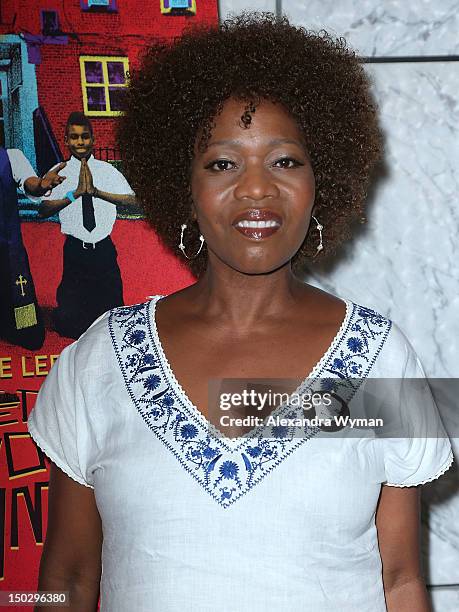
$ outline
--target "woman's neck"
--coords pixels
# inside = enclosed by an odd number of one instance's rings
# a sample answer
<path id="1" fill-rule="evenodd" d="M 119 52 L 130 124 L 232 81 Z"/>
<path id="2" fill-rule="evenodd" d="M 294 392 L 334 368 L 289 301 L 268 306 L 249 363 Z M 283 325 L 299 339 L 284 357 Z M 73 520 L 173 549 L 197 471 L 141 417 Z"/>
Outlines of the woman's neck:
<path id="1" fill-rule="evenodd" d="M 212 317 L 218 315 L 221 321 L 232 322 L 236 323 L 239 328 L 249 327 L 271 315 L 277 316 L 288 309 L 299 297 L 308 291 L 308 287 L 293 274 L 290 263 L 270 273 L 264 274 L 243 274 L 226 266 L 215 266 L 209 265 L 206 271 L 189 291 L 193 294 L 193 302 L 200 309 L 204 310 Z"/>

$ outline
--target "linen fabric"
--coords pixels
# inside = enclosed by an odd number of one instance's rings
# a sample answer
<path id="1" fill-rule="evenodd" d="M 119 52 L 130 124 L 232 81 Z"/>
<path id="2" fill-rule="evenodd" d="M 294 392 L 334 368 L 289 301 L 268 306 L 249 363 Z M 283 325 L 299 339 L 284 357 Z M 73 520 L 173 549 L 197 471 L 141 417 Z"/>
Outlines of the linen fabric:
<path id="1" fill-rule="evenodd" d="M 378 439 L 366 432 L 357 437 L 347 430 L 331 434 L 314 428 L 295 438 L 258 438 L 254 435 L 238 439 L 214 438 L 212 427 L 185 394 L 168 363 L 155 324 L 155 305 L 162 296 L 154 296 L 151 301 L 133 306 L 116 308 L 99 317 L 81 338 L 64 349 L 43 384 L 28 422 L 31 436 L 55 464 L 78 483 L 93 488 L 103 527 L 101 610 L 107 612 L 177 612 L 186 611 L 257 612 L 382 612 L 386 611 L 375 520 L 376 507 L 383 482 L 392 486 L 411 486 L 433 480 L 446 471 L 453 461 L 451 446 L 431 395 L 417 409 L 416 418 L 435 425 L 437 435 L 416 439 Z M 376 312 L 348 301 L 344 321 L 327 351 L 307 379 L 415 378 L 424 376 L 419 360 L 398 326 Z"/>

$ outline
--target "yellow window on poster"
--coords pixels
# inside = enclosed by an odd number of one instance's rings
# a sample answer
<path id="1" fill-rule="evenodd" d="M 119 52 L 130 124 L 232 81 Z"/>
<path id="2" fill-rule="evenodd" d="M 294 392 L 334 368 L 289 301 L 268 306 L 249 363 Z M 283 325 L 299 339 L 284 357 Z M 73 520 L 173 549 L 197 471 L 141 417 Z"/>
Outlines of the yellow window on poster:
<path id="1" fill-rule="evenodd" d="M 178 15 L 187 14 L 196 14 L 196 0 L 160 0 L 162 14 Z"/>
<path id="2" fill-rule="evenodd" d="M 124 98 L 126 91 L 128 76 L 129 61 L 127 57 L 105 56 L 80 56 L 80 66 L 84 113 L 89 116 L 117 116 L 122 114 Z"/>

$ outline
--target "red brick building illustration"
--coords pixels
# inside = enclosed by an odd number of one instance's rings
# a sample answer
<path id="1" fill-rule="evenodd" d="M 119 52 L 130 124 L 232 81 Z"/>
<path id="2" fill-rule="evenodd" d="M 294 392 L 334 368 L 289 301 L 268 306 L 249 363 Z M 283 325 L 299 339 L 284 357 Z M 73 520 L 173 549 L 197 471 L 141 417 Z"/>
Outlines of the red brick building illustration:
<path id="1" fill-rule="evenodd" d="M 106 161 L 122 161 L 122 151 L 117 150 L 115 135 L 116 122 L 121 110 L 129 71 L 135 67 L 149 42 L 157 38 L 169 40 L 179 35 L 190 22 L 217 23 L 217 0 L 0 0 L 0 146 L 21 149 L 37 171 L 42 174 L 68 154 L 64 141 L 65 124 L 70 111 L 81 110 L 89 116 L 94 127 L 96 156 Z M 37 582 L 38 565 L 45 535 L 48 474 L 43 452 L 33 445 L 26 429 L 27 416 L 33 406 L 38 389 L 52 364 L 68 341 L 48 326 L 44 343 L 39 355 L 0 340 L 0 584 L 3 590 L 35 590 Z M 130 213 L 123 216 L 118 206 L 118 217 L 113 232 L 123 277 L 125 303 L 137 303 L 155 293 L 168 294 L 192 282 L 190 271 L 162 246 L 154 233 L 142 219 L 133 223 L 129 219 L 141 217 Z M 21 192 L 19 199 L 22 237 L 28 253 L 40 307 L 48 313 L 55 304 L 56 289 L 62 277 L 62 251 L 65 237 L 59 224 L 37 218 L 38 205 Z"/>
<path id="2" fill-rule="evenodd" d="M 217 0 L 34 0 L 2 0 L 0 7 L 0 140 L 9 148 L 21 148 L 40 174 L 62 158 L 64 125 L 68 114 L 74 110 L 83 110 L 92 120 L 97 140 L 97 155 L 107 160 L 119 159 L 114 136 L 114 125 L 122 107 L 123 95 L 129 70 L 136 65 L 144 49 L 152 39 L 170 39 L 179 35 L 188 22 L 217 23 Z"/>

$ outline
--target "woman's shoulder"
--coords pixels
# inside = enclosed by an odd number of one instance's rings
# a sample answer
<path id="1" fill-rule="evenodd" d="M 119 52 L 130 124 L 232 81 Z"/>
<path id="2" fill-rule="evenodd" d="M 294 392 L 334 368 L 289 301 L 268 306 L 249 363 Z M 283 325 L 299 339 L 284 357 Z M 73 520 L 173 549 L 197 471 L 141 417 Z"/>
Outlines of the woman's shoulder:
<path id="1" fill-rule="evenodd" d="M 75 359 L 79 361 L 83 369 L 94 367 L 101 369 L 110 364 L 110 356 L 114 353 L 115 343 L 115 338 L 123 334 L 128 342 L 134 328 L 138 329 L 143 326 L 147 329 L 149 318 L 149 309 L 151 301 L 157 299 L 162 296 L 149 296 L 149 299 L 144 302 L 126 306 L 119 306 L 111 309 L 100 315 L 80 337 L 73 343 L 66 347 L 63 352 L 72 349 L 75 353 Z"/>
<path id="2" fill-rule="evenodd" d="M 338 330 L 328 355 L 330 363 L 326 366 L 342 373 L 361 374 L 391 378 L 401 377 L 409 362 L 418 368 L 419 360 L 410 342 L 402 329 L 403 325 L 395 321 L 383 308 L 378 308 L 363 301 L 355 301 L 346 297 L 330 293 L 309 285 L 306 296 L 312 306 L 312 319 L 318 326 L 328 321 Z"/>
<path id="3" fill-rule="evenodd" d="M 394 326 L 396 335 L 400 331 L 391 319 L 380 310 L 342 296 L 336 295 L 318 288 L 309 286 L 306 304 L 312 304 L 311 315 L 316 324 L 329 322 L 336 326 L 341 323 L 341 332 L 359 335 L 368 342 L 381 336 L 387 337 Z"/>
<path id="4" fill-rule="evenodd" d="M 344 300 L 347 304 L 349 318 L 348 325 L 348 333 L 352 339 L 354 331 L 365 347 L 376 344 L 378 345 L 376 364 L 379 375 L 389 378 L 399 377 L 405 374 L 408 369 L 413 370 L 422 369 L 417 354 L 403 329 L 403 323 L 396 321 L 390 316 L 382 313 L 380 309 L 349 300 Z"/>

